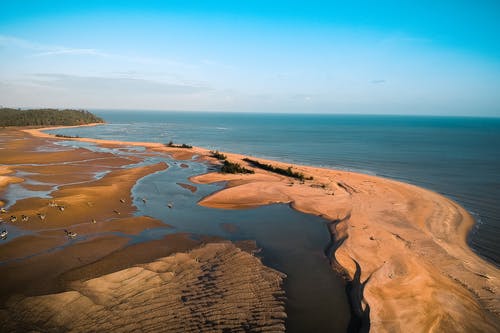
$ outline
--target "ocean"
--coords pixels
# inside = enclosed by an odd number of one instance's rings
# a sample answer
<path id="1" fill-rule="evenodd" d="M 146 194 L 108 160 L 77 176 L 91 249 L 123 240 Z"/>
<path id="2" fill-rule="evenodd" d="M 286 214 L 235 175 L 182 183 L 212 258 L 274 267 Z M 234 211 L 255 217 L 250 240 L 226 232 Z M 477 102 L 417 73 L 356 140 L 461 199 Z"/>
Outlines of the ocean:
<path id="1" fill-rule="evenodd" d="M 500 118 L 408 116 L 340 115 L 232 113 L 96 110 L 92 111 L 106 120 L 107 124 L 103 126 L 53 130 L 54 133 L 113 140 L 185 143 L 222 151 L 239 153 L 286 162 L 349 170 L 371 174 L 403 181 L 436 191 L 460 203 L 475 217 L 476 223 L 468 238 L 470 246 L 475 252 L 496 265 L 500 265 L 500 155 Z"/>

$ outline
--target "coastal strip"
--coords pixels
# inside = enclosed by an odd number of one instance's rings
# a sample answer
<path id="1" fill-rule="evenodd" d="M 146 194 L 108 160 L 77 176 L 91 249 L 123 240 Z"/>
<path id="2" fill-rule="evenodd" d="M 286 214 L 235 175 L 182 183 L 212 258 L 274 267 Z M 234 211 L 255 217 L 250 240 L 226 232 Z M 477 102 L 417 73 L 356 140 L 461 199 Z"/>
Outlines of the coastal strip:
<path id="1" fill-rule="evenodd" d="M 408 184 L 378 177 L 350 172 L 290 164 L 269 160 L 257 159 L 262 163 L 285 169 L 291 167 L 294 171 L 305 175 L 305 180 L 299 180 L 257 168 L 246 162 L 247 156 L 236 154 L 224 153 L 230 161 L 254 170 L 254 174 L 231 174 L 211 173 L 190 178 L 192 182 L 203 183 L 227 181 L 228 187 L 203 199 L 199 204 L 210 207 L 236 209 L 275 203 L 290 203 L 294 209 L 339 222 L 330 224 L 330 230 L 334 238 L 342 241 L 333 254 L 332 263 L 344 270 L 344 275 L 363 284 L 360 307 L 362 311 L 370 309 L 370 330 L 374 332 L 390 331 L 415 332 L 442 331 L 446 332 L 467 331 L 495 332 L 500 325 L 499 270 L 472 252 L 465 240 L 474 222 L 473 218 L 458 204 L 434 192 Z M 176 156 L 199 156 L 213 163 L 219 163 L 206 149 L 195 147 L 189 150 L 166 146 L 159 143 L 127 142 L 81 138 L 70 139 L 105 145 L 141 146 Z M 54 137 L 37 129 L 30 129 L 25 131 L 37 137 Z"/>

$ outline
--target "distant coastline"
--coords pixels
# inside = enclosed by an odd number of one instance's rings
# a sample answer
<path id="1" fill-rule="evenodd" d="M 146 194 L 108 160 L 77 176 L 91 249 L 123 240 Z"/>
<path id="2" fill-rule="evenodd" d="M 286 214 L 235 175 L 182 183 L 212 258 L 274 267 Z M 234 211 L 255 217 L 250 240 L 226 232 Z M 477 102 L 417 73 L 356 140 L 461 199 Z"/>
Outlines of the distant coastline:
<path id="1" fill-rule="evenodd" d="M 15 126 L 75 126 L 99 123 L 104 123 L 104 120 L 88 111 L 84 110 L 66 109 L 24 109 L 0 108 L 0 127 Z"/>

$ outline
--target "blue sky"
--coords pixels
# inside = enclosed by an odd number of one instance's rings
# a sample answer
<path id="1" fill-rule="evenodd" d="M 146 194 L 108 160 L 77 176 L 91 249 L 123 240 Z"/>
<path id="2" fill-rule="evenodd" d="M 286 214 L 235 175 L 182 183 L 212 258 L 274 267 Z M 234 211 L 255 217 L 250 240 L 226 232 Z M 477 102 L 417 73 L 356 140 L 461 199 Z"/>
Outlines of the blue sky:
<path id="1" fill-rule="evenodd" d="M 0 1 L 0 105 L 17 107 L 67 107 L 90 108 L 271 112 L 416 114 L 500 116 L 500 2 L 494 1 L 293 1 L 41 1 Z"/>

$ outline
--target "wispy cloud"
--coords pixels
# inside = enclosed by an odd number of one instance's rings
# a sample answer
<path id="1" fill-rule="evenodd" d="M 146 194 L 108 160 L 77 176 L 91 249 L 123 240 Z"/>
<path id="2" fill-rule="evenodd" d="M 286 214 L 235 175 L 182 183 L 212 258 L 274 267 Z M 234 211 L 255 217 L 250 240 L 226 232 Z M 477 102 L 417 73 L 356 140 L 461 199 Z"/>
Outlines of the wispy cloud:
<path id="1" fill-rule="evenodd" d="M 104 57 L 108 57 L 112 56 L 108 54 L 94 49 L 76 49 L 62 48 L 58 48 L 60 49 L 55 49 L 48 51 L 36 53 L 31 56 L 36 57 L 40 57 L 56 55 L 87 55 Z"/>
<path id="2" fill-rule="evenodd" d="M 19 38 L 10 36 L 0 35 L 0 45 L 5 47 L 12 46 L 24 49 L 31 50 L 35 52 L 30 56 L 45 56 L 63 54 L 86 55 L 105 56 L 109 55 L 105 53 L 95 49 L 87 48 L 72 48 L 61 46 L 42 44 Z"/>
<path id="3" fill-rule="evenodd" d="M 23 80 L 0 82 L 0 100 L 3 105 L 15 106 L 48 107 L 107 108 L 199 110 L 214 108 L 220 100 L 218 91 L 209 86 L 191 85 L 173 82 L 121 77 L 97 76 L 85 76 L 56 73 L 39 73 L 25 76 Z"/>
<path id="4" fill-rule="evenodd" d="M 14 47 L 32 51 L 26 57 L 42 57 L 68 55 L 81 56 L 90 56 L 104 58 L 108 58 L 112 60 L 120 60 L 128 62 L 144 64 L 150 64 L 154 65 L 161 64 L 179 67 L 193 67 L 190 65 L 174 60 L 163 58 L 158 58 L 143 56 L 134 56 L 117 54 L 93 48 L 76 48 L 58 45 L 45 44 L 11 36 L 4 35 L 0 35 L 0 46 L 7 47 Z"/>
<path id="5" fill-rule="evenodd" d="M 370 81 L 371 84 L 385 84 L 386 82 L 386 80 L 382 79 L 378 79 Z"/>
<path id="6" fill-rule="evenodd" d="M 54 89 L 60 89 L 69 91 L 86 92 L 128 94 L 151 94 L 174 95 L 187 95 L 210 91 L 210 87 L 202 85 L 186 84 L 180 84 L 142 79 L 132 78 L 102 77 L 92 76 L 81 76 L 56 73 L 38 73 L 33 76 L 31 83 Z"/>

